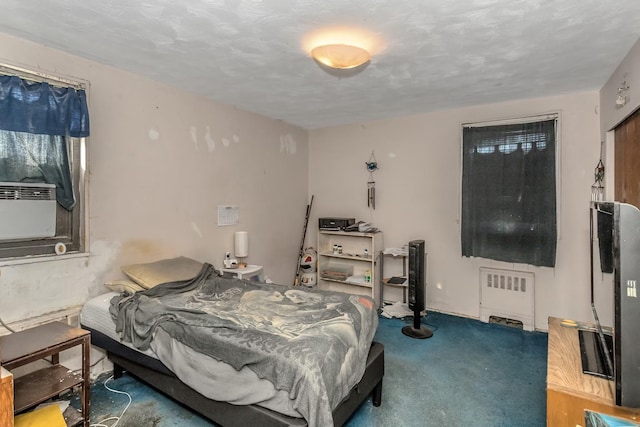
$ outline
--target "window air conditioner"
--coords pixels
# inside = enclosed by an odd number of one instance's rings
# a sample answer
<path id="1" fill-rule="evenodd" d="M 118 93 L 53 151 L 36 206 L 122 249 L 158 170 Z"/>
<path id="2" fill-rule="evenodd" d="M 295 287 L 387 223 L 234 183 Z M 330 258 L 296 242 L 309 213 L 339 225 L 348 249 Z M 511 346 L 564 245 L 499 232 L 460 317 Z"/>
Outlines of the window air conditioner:
<path id="1" fill-rule="evenodd" d="M 55 185 L 40 183 L 14 183 L 0 182 L 0 240 L 38 238 L 51 237 L 55 236 L 56 226 L 56 202 Z"/>

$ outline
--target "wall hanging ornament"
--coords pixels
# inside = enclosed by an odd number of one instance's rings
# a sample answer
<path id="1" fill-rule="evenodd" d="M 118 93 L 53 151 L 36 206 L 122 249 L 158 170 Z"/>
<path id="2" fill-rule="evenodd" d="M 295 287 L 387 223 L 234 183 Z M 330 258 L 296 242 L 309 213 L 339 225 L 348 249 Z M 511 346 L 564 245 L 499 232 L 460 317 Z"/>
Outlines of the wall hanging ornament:
<path id="1" fill-rule="evenodd" d="M 605 176 L 605 168 L 602 160 L 603 154 L 604 143 L 601 143 L 601 155 L 598 163 L 594 171 L 594 182 L 591 187 L 592 191 L 592 201 L 603 201 L 604 189 L 603 183 Z"/>
<path id="2" fill-rule="evenodd" d="M 369 180 L 367 183 L 368 190 L 367 193 L 367 203 L 369 208 L 375 209 L 375 182 L 373 178 L 373 174 L 378 168 L 378 164 L 375 158 L 374 152 L 372 151 L 369 161 L 365 162 L 367 170 L 369 173 Z"/>

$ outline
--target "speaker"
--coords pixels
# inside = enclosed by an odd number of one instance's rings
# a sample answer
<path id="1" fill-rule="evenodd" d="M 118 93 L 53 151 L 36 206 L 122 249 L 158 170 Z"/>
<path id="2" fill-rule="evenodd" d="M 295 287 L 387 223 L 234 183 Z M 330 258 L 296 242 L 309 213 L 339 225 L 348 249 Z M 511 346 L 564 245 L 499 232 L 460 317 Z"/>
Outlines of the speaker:
<path id="1" fill-rule="evenodd" d="M 421 313 L 425 308 L 425 281 L 426 265 L 425 240 L 414 240 L 409 242 L 408 249 L 408 262 L 409 266 L 408 283 L 408 306 L 413 312 L 413 326 L 408 325 L 402 328 L 403 334 L 413 338 L 423 339 L 432 337 L 433 332 L 421 325 Z"/>
<path id="2" fill-rule="evenodd" d="M 408 305 L 411 310 L 420 312 L 424 310 L 425 288 L 425 240 L 414 240 L 409 242 L 408 251 L 408 264 L 409 268 L 408 281 Z"/>

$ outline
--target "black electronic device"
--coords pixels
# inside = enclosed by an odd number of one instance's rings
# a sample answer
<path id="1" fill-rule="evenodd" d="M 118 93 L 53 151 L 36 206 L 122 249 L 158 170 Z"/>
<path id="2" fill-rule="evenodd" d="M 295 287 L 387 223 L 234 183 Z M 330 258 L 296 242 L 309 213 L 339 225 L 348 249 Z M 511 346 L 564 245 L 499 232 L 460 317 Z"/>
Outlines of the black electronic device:
<path id="1" fill-rule="evenodd" d="M 611 379 L 613 378 L 607 363 L 607 358 L 613 361 L 613 338 L 611 334 L 603 333 L 605 344 L 603 347 L 598 331 L 589 329 L 578 329 L 581 362 L 584 373 L 604 378 Z M 609 352 L 608 356 L 605 352 Z"/>
<path id="2" fill-rule="evenodd" d="M 413 326 L 408 325 L 402 328 L 402 333 L 410 337 L 422 339 L 429 338 L 433 335 L 432 331 L 421 325 L 421 313 L 425 308 L 425 287 L 426 265 L 425 240 L 414 240 L 409 242 L 408 249 L 408 265 L 409 269 L 408 280 L 408 304 L 410 309 L 413 310 Z"/>
<path id="3" fill-rule="evenodd" d="M 615 405 L 636 408 L 640 408 L 640 340 L 638 340 L 638 325 L 640 325 L 640 301 L 636 284 L 640 282 L 640 210 L 635 206 L 618 202 L 593 202 L 591 210 L 591 292 L 592 306 L 596 323 L 597 334 L 603 347 L 605 359 L 603 365 L 612 365 L 615 388 Z M 595 308 L 593 276 L 597 269 L 598 274 L 613 271 L 613 349 L 610 348 L 611 344 L 605 340 Z M 599 258 L 594 257 L 594 213 L 597 214 L 597 239 Z M 613 362 L 606 360 L 609 353 L 613 354 Z M 599 269 L 595 264 L 600 263 Z"/>
<path id="4" fill-rule="evenodd" d="M 387 281 L 387 284 L 397 284 L 395 285 L 404 284 L 407 280 L 407 278 L 406 277 L 398 276 L 392 276 L 394 277 L 390 277 Z"/>
<path id="5" fill-rule="evenodd" d="M 345 229 L 349 226 L 355 223 L 355 218 L 330 218 L 327 217 L 323 218 L 319 218 L 319 229 L 327 231 L 341 231 Z"/>

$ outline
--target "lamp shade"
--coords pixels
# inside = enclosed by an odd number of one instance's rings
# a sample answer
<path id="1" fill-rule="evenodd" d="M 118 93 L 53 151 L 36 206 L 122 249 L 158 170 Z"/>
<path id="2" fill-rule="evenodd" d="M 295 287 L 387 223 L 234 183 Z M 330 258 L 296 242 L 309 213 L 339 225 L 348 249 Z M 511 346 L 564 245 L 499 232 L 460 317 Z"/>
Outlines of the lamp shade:
<path id="1" fill-rule="evenodd" d="M 311 54 L 314 59 L 324 65 L 332 68 L 341 69 L 350 69 L 362 65 L 370 60 L 370 53 L 365 49 L 355 46 L 343 44 L 329 44 L 315 47 L 311 50 Z"/>
<path id="2" fill-rule="evenodd" d="M 234 244 L 235 256 L 241 258 L 248 256 L 248 232 L 244 231 L 237 231 L 234 236 Z"/>

